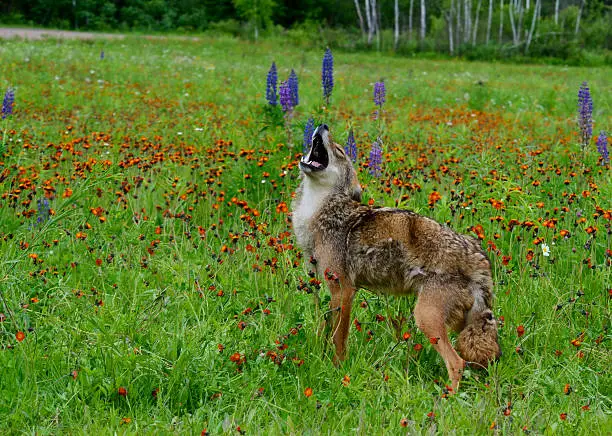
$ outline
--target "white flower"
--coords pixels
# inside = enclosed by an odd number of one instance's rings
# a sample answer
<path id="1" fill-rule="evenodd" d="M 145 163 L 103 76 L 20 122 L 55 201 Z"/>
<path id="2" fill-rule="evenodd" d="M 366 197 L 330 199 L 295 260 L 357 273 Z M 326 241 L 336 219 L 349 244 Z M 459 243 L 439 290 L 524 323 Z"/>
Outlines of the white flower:
<path id="1" fill-rule="evenodd" d="M 543 243 L 541 245 L 543 253 L 543 256 L 547 257 L 550 256 L 550 248 L 547 244 Z"/>

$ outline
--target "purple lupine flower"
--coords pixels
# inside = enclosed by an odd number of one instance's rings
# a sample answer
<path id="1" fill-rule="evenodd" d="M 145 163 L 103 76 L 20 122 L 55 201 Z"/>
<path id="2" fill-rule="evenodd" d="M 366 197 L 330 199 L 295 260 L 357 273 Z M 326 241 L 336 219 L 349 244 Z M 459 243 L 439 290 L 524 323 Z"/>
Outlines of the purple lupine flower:
<path id="1" fill-rule="evenodd" d="M 9 87 L 6 92 L 3 100 L 2 109 L 2 119 L 4 119 L 8 116 L 12 114 L 13 110 L 14 101 L 15 97 L 13 88 Z"/>
<path id="2" fill-rule="evenodd" d="M 386 100 L 386 90 L 384 81 L 379 81 L 374 84 L 374 103 L 381 109 Z"/>
<path id="3" fill-rule="evenodd" d="M 333 89 L 334 84 L 333 77 L 333 56 L 331 50 L 327 48 L 324 55 L 322 65 L 322 80 L 323 96 L 326 100 L 326 104 L 329 104 L 329 100 Z"/>
<path id="4" fill-rule="evenodd" d="M 349 132 L 348 138 L 347 139 L 347 143 L 345 147 L 345 151 L 353 163 L 355 163 L 357 159 L 357 151 L 356 142 L 354 136 L 352 128 Z"/>
<path id="5" fill-rule="evenodd" d="M 292 69 L 288 79 L 289 87 L 291 92 L 292 102 L 292 106 L 294 107 L 298 105 L 299 103 L 298 79 L 297 75 L 293 69 Z"/>
<path id="6" fill-rule="evenodd" d="M 578 94 L 578 121 L 581 134 L 582 148 L 586 147 L 592 138 L 592 129 L 593 119 L 592 121 L 593 104 L 589 89 L 586 81 L 581 84 Z"/>
<path id="7" fill-rule="evenodd" d="M 607 140 L 606 132 L 605 131 L 601 131 L 599 137 L 598 135 L 597 144 L 597 149 L 601 156 L 602 156 L 602 160 L 604 165 L 610 161 Z"/>
<path id="8" fill-rule="evenodd" d="M 278 77 L 275 62 L 273 62 L 267 75 L 266 99 L 270 105 L 277 105 L 277 81 Z"/>
<path id="9" fill-rule="evenodd" d="M 369 161 L 368 165 L 370 174 L 376 177 L 380 177 L 382 170 L 381 171 L 382 155 L 382 151 L 381 142 L 379 138 L 372 144 L 372 146 L 369 157 Z"/>
<path id="10" fill-rule="evenodd" d="M 50 218 L 50 207 L 49 202 L 47 198 L 37 199 L 37 210 L 38 208 L 37 218 L 35 226 L 39 226 L 41 225 Z"/>
<path id="11" fill-rule="evenodd" d="M 100 55 L 100 60 L 104 60 L 105 56 L 105 54 L 104 50 L 101 50 Z"/>
<path id="12" fill-rule="evenodd" d="M 303 148 L 304 154 L 308 152 L 312 139 L 312 137 L 314 133 L 314 120 L 311 116 L 307 122 L 304 129 L 303 144 Z"/>
<path id="13" fill-rule="evenodd" d="M 279 90 L 280 103 L 283 111 L 286 113 L 291 112 L 293 108 L 293 101 L 291 91 L 288 80 L 281 82 Z"/>

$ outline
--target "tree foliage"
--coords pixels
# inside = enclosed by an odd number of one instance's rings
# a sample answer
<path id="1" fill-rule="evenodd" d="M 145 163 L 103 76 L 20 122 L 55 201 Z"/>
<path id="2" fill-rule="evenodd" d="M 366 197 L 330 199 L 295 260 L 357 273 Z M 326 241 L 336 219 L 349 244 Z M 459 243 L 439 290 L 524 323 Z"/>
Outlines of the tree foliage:
<path id="1" fill-rule="evenodd" d="M 176 31 L 183 32 L 213 30 L 230 32 L 244 36 L 257 36 L 261 31 L 276 32 L 282 28 L 292 30 L 296 38 L 308 37 L 314 43 L 366 48 L 370 46 L 380 49 L 443 51 L 452 54 L 483 53 L 499 57 L 510 52 L 567 58 L 569 52 L 581 49 L 610 50 L 612 46 L 612 6 L 605 0 L 494 0 L 423 0 L 365 0 L 86 0 L 9 0 L 0 3 L 0 23 L 33 25 L 66 29 L 107 30 Z M 360 28 L 367 21 L 368 29 Z M 410 24 L 411 6 L 413 19 Z"/>

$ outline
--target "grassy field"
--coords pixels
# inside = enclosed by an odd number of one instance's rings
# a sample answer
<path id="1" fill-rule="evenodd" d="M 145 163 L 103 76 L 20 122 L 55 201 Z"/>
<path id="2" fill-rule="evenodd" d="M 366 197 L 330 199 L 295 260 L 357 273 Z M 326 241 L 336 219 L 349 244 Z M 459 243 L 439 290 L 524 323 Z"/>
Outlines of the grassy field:
<path id="1" fill-rule="evenodd" d="M 0 89 L 16 87 L 14 113 L 0 122 L 4 144 L 0 161 L 0 424 L 3 433 L 69 434 L 148 433 L 224 434 L 459 433 L 609 434 L 611 402 L 610 301 L 612 293 L 612 188 L 610 167 L 602 166 L 593 140 L 582 152 L 576 124 L 577 88 L 587 80 L 594 100 L 595 133 L 612 126 L 611 70 L 433 61 L 335 52 L 335 84 L 330 104 L 324 108 L 321 93 L 321 51 L 306 51 L 274 40 L 253 44 L 229 39 L 189 41 L 129 38 L 123 41 L 0 41 Z M 307 262 L 295 244 L 290 222 L 291 195 L 297 187 L 303 128 L 309 116 L 329 124 L 337 142 L 345 144 L 350 126 L 355 130 L 365 202 L 414 209 L 465 233 L 479 234 L 492 262 L 503 357 L 487 371 L 467 370 L 458 395 L 446 395 L 447 374 L 442 360 L 416 328 L 411 313 L 414 298 L 386 298 L 364 291 L 358 292 L 347 362 L 335 368 L 326 337 L 316 335 L 328 302 L 327 289 L 307 276 Z M 284 81 L 293 67 L 300 79 L 300 100 L 287 132 L 279 110 L 271 110 L 265 99 L 266 73 L 274 60 Z M 383 174 L 379 179 L 370 175 L 367 166 L 370 145 L 379 133 L 384 143 Z M 388 96 L 380 119 L 374 119 L 373 82 L 384 78 Z"/>

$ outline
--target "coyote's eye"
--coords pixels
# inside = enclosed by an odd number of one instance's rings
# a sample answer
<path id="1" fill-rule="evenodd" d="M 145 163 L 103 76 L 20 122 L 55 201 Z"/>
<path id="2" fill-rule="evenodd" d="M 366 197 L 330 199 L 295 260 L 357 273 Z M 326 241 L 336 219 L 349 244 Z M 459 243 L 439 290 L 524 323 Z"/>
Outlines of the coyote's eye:
<path id="1" fill-rule="evenodd" d="M 492 312 L 487 312 L 487 314 L 485 316 L 487 320 L 491 320 L 493 319 L 493 315 Z"/>

